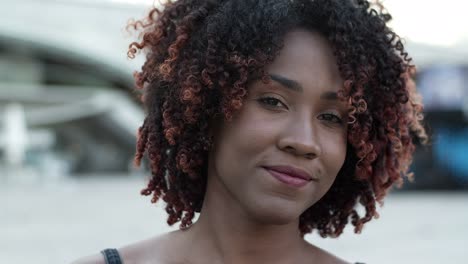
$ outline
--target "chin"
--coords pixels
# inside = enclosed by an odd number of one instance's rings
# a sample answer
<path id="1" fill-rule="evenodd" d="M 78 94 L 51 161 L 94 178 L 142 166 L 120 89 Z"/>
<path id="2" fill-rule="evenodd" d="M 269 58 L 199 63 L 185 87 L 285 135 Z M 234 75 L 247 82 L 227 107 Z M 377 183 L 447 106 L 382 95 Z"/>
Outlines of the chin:
<path id="1" fill-rule="evenodd" d="M 287 206 L 287 204 L 279 206 L 269 205 L 258 205 L 253 208 L 250 208 L 251 215 L 255 220 L 264 224 L 275 225 L 285 225 L 297 220 L 300 217 L 301 211 L 295 208 L 296 207 L 291 205 Z"/>

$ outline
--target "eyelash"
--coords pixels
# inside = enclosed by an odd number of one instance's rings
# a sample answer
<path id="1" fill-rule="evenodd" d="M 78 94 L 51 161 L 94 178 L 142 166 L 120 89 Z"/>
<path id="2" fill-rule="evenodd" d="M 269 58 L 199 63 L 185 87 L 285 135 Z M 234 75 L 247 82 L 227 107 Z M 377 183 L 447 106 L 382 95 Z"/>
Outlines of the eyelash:
<path id="1" fill-rule="evenodd" d="M 267 96 L 265 97 L 259 98 L 258 101 L 263 104 L 270 106 L 268 107 L 278 108 L 278 106 L 276 106 L 276 103 L 278 103 L 278 102 L 283 105 L 287 108 L 281 101 L 281 100 L 278 99 L 274 97 Z M 275 104 L 271 104 L 267 102 L 269 101 L 272 102 L 270 101 L 273 100 L 276 102 Z"/>
<path id="2" fill-rule="evenodd" d="M 265 97 L 260 98 L 256 101 L 258 101 L 262 104 L 266 105 L 269 107 L 275 108 L 279 108 L 279 106 L 277 106 L 277 103 L 279 103 L 283 105 L 287 108 L 284 103 L 280 102 L 282 101 L 274 97 L 267 96 Z M 320 118 L 320 120 L 326 120 L 336 124 L 342 124 L 342 119 L 338 116 L 332 113 L 325 113 L 320 115 L 320 116 L 324 116 L 329 118 Z M 272 103 L 271 105 L 271 101 L 274 101 L 273 105 Z M 270 101 L 270 103 L 267 102 Z"/>
<path id="3" fill-rule="evenodd" d="M 337 124 L 341 124 L 343 123 L 342 119 L 338 116 L 334 114 L 330 113 L 326 113 L 319 115 L 322 116 L 328 116 L 332 118 L 328 119 L 329 120 L 333 123 Z M 336 121 L 331 121 L 330 119 L 334 119 Z"/>

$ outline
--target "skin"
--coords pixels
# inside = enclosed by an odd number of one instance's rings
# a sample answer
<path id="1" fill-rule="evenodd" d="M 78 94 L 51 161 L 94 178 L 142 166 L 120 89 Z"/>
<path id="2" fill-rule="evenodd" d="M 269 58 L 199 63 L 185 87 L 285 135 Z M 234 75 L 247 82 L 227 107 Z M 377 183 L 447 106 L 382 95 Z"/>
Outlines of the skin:
<path id="1" fill-rule="evenodd" d="M 249 93 L 241 109 L 229 123 L 217 122 L 218 126 L 213 126 L 211 132 L 214 137 L 214 144 L 209 157 L 208 182 L 206 195 L 199 220 L 187 230 L 173 232 L 121 248 L 119 251 L 125 263 L 256 263 L 347 263 L 329 253 L 308 243 L 301 237 L 298 229 L 299 215 L 315 203 L 329 190 L 345 160 L 347 125 L 347 105 L 333 96 L 343 85 L 331 48 L 327 40 L 318 33 L 298 29 L 287 33 L 283 50 L 267 70 L 272 77 L 270 85 L 257 80 L 249 84 Z M 291 187 L 280 182 L 269 174 L 262 166 L 287 165 L 302 169 L 318 179 L 299 188 Z M 102 256 L 96 255 L 75 263 L 104 263 Z"/>

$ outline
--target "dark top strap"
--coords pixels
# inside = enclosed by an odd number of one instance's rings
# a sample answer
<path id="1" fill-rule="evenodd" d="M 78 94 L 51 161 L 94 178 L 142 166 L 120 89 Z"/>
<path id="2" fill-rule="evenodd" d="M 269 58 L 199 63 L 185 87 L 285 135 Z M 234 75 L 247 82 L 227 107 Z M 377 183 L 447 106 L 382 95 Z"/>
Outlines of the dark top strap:
<path id="1" fill-rule="evenodd" d="M 109 248 L 111 249 L 106 249 L 101 251 L 101 252 L 104 256 L 106 264 L 123 264 L 123 262 L 117 250 L 113 248 Z M 365 263 L 357 262 L 354 264 L 363 264 Z"/>
<path id="2" fill-rule="evenodd" d="M 110 249 L 105 249 L 100 252 L 104 255 L 105 261 L 106 264 L 123 264 L 123 262 L 117 250 L 113 248 L 108 248 Z"/>

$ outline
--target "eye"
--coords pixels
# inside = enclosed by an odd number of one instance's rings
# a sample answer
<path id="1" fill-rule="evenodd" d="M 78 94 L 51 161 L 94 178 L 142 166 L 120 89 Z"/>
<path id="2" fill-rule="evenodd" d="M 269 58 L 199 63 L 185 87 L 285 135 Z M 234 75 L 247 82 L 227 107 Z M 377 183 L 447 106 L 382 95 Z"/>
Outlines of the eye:
<path id="1" fill-rule="evenodd" d="M 286 105 L 280 100 L 274 97 L 266 96 L 267 97 L 258 98 L 260 99 L 256 100 L 262 104 L 269 106 L 267 107 L 275 108 L 279 108 L 283 107 L 287 109 Z"/>
<path id="2" fill-rule="evenodd" d="M 324 113 L 319 116 L 319 120 L 324 120 L 329 121 L 336 124 L 342 124 L 343 122 L 341 118 L 335 114 L 331 113 Z"/>

